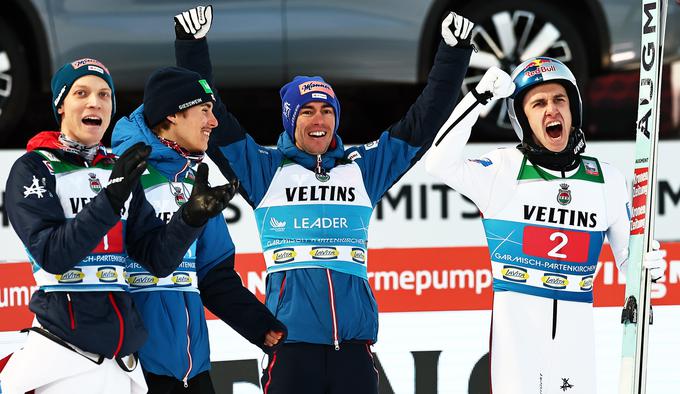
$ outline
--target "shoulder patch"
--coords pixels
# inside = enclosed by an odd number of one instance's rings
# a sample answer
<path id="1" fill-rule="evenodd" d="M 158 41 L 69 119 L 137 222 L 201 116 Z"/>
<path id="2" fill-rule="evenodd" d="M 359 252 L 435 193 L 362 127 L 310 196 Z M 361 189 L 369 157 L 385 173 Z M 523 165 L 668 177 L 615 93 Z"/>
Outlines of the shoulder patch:
<path id="1" fill-rule="evenodd" d="M 598 176 L 599 174 L 599 166 L 598 166 L 596 161 L 584 158 L 583 161 L 585 172 L 590 175 Z"/>
<path id="2" fill-rule="evenodd" d="M 362 157 L 358 151 L 353 151 L 347 156 L 347 160 L 352 161 L 353 161 Z"/>
<path id="3" fill-rule="evenodd" d="M 493 163 L 489 158 L 483 157 L 484 158 L 476 159 L 469 159 L 470 162 L 474 162 L 480 164 L 485 167 L 491 166 Z"/>
<path id="4" fill-rule="evenodd" d="M 45 187 L 45 182 L 44 177 L 41 182 L 34 174 L 30 186 L 23 186 L 24 190 L 23 195 L 24 193 L 24 199 L 34 194 L 38 199 L 43 198 L 44 194 L 47 194 L 47 191 Z"/>
<path id="5" fill-rule="evenodd" d="M 51 175 L 54 175 L 54 169 L 50 161 L 47 160 L 43 160 L 43 163 L 46 167 Z"/>
<path id="6" fill-rule="evenodd" d="M 375 140 L 375 141 L 370 142 L 364 145 L 365 150 L 369 150 L 377 147 L 379 143 L 379 140 Z"/>
<path id="7" fill-rule="evenodd" d="M 54 154 L 48 151 L 44 150 L 36 150 L 36 153 L 38 153 L 50 161 L 60 161 Z"/>

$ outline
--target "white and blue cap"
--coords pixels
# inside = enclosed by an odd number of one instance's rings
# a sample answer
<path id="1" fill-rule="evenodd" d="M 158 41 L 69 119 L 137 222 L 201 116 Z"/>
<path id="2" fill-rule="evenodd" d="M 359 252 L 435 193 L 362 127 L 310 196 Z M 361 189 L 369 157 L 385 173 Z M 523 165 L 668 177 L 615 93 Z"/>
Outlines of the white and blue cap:
<path id="1" fill-rule="evenodd" d="M 521 141 L 527 136 L 531 136 L 531 130 L 526 116 L 522 107 L 523 98 L 530 89 L 543 83 L 552 82 L 560 83 L 565 89 L 569 98 L 573 127 L 580 130 L 582 119 L 582 99 L 574 75 L 566 65 L 560 61 L 550 57 L 535 57 L 525 61 L 515 68 L 511 75 L 515 88 L 514 93 L 506 99 L 509 117 L 514 130 Z M 526 128 L 530 133 L 522 132 Z"/>

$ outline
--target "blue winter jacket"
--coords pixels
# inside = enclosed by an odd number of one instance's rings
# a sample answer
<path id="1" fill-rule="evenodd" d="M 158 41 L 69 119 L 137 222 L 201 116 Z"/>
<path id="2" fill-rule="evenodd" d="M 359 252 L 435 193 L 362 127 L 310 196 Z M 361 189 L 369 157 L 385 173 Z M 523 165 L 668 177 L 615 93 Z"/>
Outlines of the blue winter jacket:
<path id="1" fill-rule="evenodd" d="M 114 211 L 106 193 L 101 192 L 84 205 L 71 204 L 76 217 L 68 220 L 57 192 L 55 175 L 52 167 L 35 150 L 45 150 L 72 166 L 87 168 L 91 166 L 79 156 L 59 149 L 58 132 L 41 132 L 28 142 L 28 152 L 14 162 L 7 181 L 5 199 L 6 211 L 12 226 L 30 254 L 39 266 L 49 273 L 63 274 L 90 255 L 109 230 L 121 220 L 120 215 Z M 84 350 L 111 358 L 137 352 L 147 338 L 147 333 L 128 291 L 47 291 L 37 290 L 30 299 L 30 310 L 35 313 L 40 325 L 60 338 Z M 168 275 L 176 269 L 185 253 L 201 229 L 192 227 L 183 222 L 181 212 L 167 225 L 157 219 L 153 208 L 144 197 L 140 184 L 133 189 L 125 233 L 126 252 L 158 276 Z M 44 182 L 45 193 L 25 195 L 26 188 L 34 177 Z"/>
<path id="2" fill-rule="evenodd" d="M 195 260 L 200 293 L 169 290 L 133 293 L 133 299 L 149 332 L 149 338 L 139 352 L 143 368 L 155 374 L 173 376 L 179 380 L 189 379 L 210 368 L 208 333 L 203 305 L 252 343 L 262 348 L 265 334 L 269 329 L 285 331 L 284 327 L 252 293 L 242 285 L 240 278 L 234 270 L 234 246 L 223 215 L 218 215 L 208 221 L 197 240 Z M 193 172 L 191 164 L 177 152 L 162 143 L 148 127 L 144 120 L 142 105 L 129 116 L 120 119 L 115 126 L 112 136 L 112 146 L 115 153 L 120 154 L 140 140 L 153 148 L 147 163 L 169 179 L 183 179 L 188 172 Z M 186 351 L 190 345 L 190 354 Z"/>
<path id="3" fill-rule="evenodd" d="M 353 161 L 360 169 L 365 187 L 374 208 L 383 195 L 427 151 L 439 129 L 444 123 L 455 105 L 464 75 L 468 67 L 471 49 L 452 48 L 441 42 L 425 88 L 405 116 L 382 133 L 377 141 L 361 146 L 345 149 L 340 138 L 335 135 L 336 145 L 322 156 L 323 166 L 326 170 Z M 360 277 L 336 271 L 314 268 L 303 268 L 269 274 L 267 282 L 265 304 L 288 328 L 288 342 L 302 342 L 333 345 L 335 341 L 376 341 L 378 328 L 378 309 L 368 281 Z M 214 110 L 220 126 L 212 131 L 208 153 L 210 157 L 226 175 L 233 171 L 240 180 L 244 197 L 255 209 L 265 196 L 275 173 L 286 159 L 312 171 L 316 165 L 316 157 L 299 150 L 284 131 L 281 135 L 275 150 L 258 145 L 227 109 L 216 94 L 218 101 Z M 212 81 L 212 72 L 206 40 L 175 41 L 178 65 L 198 72 L 207 80 Z"/>

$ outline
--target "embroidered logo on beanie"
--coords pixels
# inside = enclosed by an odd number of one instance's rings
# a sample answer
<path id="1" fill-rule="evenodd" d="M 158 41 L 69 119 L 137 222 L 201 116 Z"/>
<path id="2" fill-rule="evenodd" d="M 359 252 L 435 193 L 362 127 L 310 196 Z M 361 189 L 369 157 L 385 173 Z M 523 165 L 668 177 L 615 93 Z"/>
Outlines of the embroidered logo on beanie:
<path id="1" fill-rule="evenodd" d="M 280 91 L 280 95 L 282 102 L 282 118 L 284 129 L 294 143 L 295 139 L 295 130 L 298 114 L 301 107 L 310 102 L 315 101 L 325 102 L 332 106 L 334 110 L 335 120 L 335 126 L 334 133 L 337 132 L 340 116 L 340 105 L 330 84 L 318 76 L 296 76 L 293 80 L 282 87 Z"/>
<path id="2" fill-rule="evenodd" d="M 179 67 L 166 67 L 158 70 L 151 74 L 146 84 L 144 94 L 144 115 L 149 127 L 154 127 L 168 116 L 199 104 L 216 101 L 213 91 L 207 81 L 199 74 L 193 71 Z"/>

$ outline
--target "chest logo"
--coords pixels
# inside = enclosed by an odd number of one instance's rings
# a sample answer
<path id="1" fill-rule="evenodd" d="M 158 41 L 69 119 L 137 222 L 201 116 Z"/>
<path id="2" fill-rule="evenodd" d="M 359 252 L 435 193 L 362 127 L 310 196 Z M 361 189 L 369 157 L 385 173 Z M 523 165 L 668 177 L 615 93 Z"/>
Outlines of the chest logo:
<path id="1" fill-rule="evenodd" d="M 560 188 L 557 195 L 557 202 L 561 205 L 565 206 L 569 204 L 572 200 L 571 192 L 569 189 L 569 185 L 565 183 L 561 183 L 563 184 L 560 184 Z"/>
<path id="2" fill-rule="evenodd" d="M 182 206 L 183 204 L 187 202 L 186 196 L 184 194 L 181 187 L 179 187 L 174 185 L 170 185 L 170 190 L 174 197 L 175 197 L 175 201 L 178 206 Z"/>
<path id="3" fill-rule="evenodd" d="M 89 185 L 91 190 L 96 194 L 98 194 L 102 189 L 102 185 L 100 181 L 97 177 L 95 173 L 88 173 L 89 179 Z"/>

